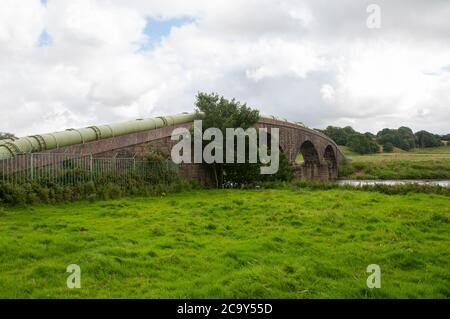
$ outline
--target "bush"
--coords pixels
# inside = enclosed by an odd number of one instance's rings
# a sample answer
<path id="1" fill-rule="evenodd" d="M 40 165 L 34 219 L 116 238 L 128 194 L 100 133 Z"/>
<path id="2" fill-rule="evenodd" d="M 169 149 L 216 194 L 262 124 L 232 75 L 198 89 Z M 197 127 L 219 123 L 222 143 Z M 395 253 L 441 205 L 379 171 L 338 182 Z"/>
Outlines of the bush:
<path id="1" fill-rule="evenodd" d="M 109 183 L 100 189 L 100 197 L 104 199 L 114 199 L 120 197 L 122 194 L 121 187 L 120 189 L 119 185 L 113 183 Z"/>
<path id="2" fill-rule="evenodd" d="M 22 205 L 26 203 L 27 202 L 27 198 L 25 190 L 23 187 L 18 187 L 17 185 L 13 185 L 8 183 L 1 183 L 0 186 L 0 199 L 2 203 L 10 204 L 12 203 L 18 205 Z"/>
<path id="3" fill-rule="evenodd" d="M 150 184 L 143 181 L 138 177 L 131 177 L 120 180 L 115 183 L 102 179 L 95 181 L 80 182 L 76 185 L 61 185 L 49 182 L 31 182 L 14 185 L 10 183 L 0 182 L 0 204 L 12 205 L 41 204 L 49 204 L 67 202 L 85 199 L 92 202 L 98 199 L 114 199 L 122 196 L 137 195 L 143 196 L 154 195 L 160 196 L 164 194 L 172 193 L 199 188 L 198 182 L 192 182 L 178 178 L 167 182 Z"/>

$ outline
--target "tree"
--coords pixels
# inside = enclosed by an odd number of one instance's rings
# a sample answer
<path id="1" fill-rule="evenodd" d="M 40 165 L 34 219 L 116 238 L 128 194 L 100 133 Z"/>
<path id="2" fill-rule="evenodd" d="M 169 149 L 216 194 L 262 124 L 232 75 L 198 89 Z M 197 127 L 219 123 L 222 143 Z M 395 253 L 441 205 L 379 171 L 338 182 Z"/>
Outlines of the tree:
<path id="1" fill-rule="evenodd" d="M 388 142 L 384 144 L 383 147 L 383 152 L 388 153 L 389 153 L 393 152 L 394 148 L 393 144 L 389 142 Z"/>
<path id="2" fill-rule="evenodd" d="M 0 140 L 9 139 L 17 139 L 17 138 L 14 134 L 5 132 L 0 132 Z"/>
<path id="3" fill-rule="evenodd" d="M 362 134 L 354 130 L 352 127 L 348 126 L 343 128 L 329 126 L 324 130 L 322 132 L 332 139 L 339 145 L 347 146 L 354 151 L 361 154 L 368 154 L 375 153 L 379 151 L 379 147 L 375 141 L 374 141 L 376 136 L 369 132 Z"/>
<path id="4" fill-rule="evenodd" d="M 324 130 L 322 132 L 336 142 L 336 144 L 341 145 L 347 145 L 348 140 L 349 136 L 355 133 L 355 131 L 350 127 L 343 128 L 331 126 L 329 126 Z"/>
<path id="5" fill-rule="evenodd" d="M 441 146 L 443 145 L 441 141 L 440 135 L 436 135 L 426 131 L 422 130 L 423 131 L 416 132 L 415 135 L 417 141 L 417 145 L 422 148 L 431 147 L 436 147 Z"/>
<path id="6" fill-rule="evenodd" d="M 407 143 L 408 147 L 408 150 L 416 147 L 416 140 L 415 136 L 413 132 L 410 128 L 401 126 L 398 130 L 398 131 L 402 140 L 403 140 L 406 146 Z"/>
<path id="7" fill-rule="evenodd" d="M 367 132 L 363 134 L 368 138 L 372 140 L 375 140 L 376 139 L 376 135 L 374 135 L 374 134 L 370 132 Z"/>
<path id="8" fill-rule="evenodd" d="M 411 129 L 407 127 L 401 127 L 398 129 L 390 129 L 386 128 L 381 131 L 377 132 L 377 142 L 383 145 L 389 142 L 394 146 L 407 151 L 411 149 L 416 147 L 415 141 L 416 139 Z"/>
<path id="9" fill-rule="evenodd" d="M 241 128 L 245 130 L 252 127 L 258 122 L 260 115 L 258 110 L 252 109 L 234 99 L 228 100 L 214 93 L 208 94 L 199 92 L 197 96 L 196 107 L 196 112 L 202 112 L 205 114 L 202 125 L 203 130 L 210 128 L 217 128 L 223 132 L 223 138 L 222 145 L 226 145 L 226 128 Z M 222 163 L 204 164 L 209 166 L 212 170 L 216 179 L 216 186 L 220 187 L 226 182 L 241 184 L 258 181 L 281 180 L 289 180 L 293 178 L 293 168 L 287 157 L 280 152 L 279 161 L 279 168 L 276 174 L 261 175 L 260 171 L 261 163 L 258 156 L 256 163 L 249 163 L 249 140 L 246 136 L 245 144 L 246 156 L 245 163 L 226 163 L 226 151 L 223 152 L 223 156 Z M 269 143 L 269 153 L 271 143 Z M 235 148 L 235 156 L 237 152 Z"/>
<path id="10" fill-rule="evenodd" d="M 226 135 L 225 137 L 226 128 L 241 128 L 245 130 L 255 125 L 259 119 L 259 111 L 249 108 L 246 104 L 242 104 L 234 99 L 228 100 L 214 93 L 208 94 L 199 92 L 197 96 L 196 107 L 196 112 L 202 112 L 206 115 L 203 120 L 203 130 L 210 128 L 219 128 L 223 133 L 223 138 L 222 145 L 226 145 Z M 242 178 L 250 178 L 254 177 L 259 166 L 248 164 L 225 164 L 225 157 L 226 155 L 224 151 L 222 163 L 216 163 L 208 164 L 214 172 L 217 187 L 221 186 L 224 181 L 224 175 L 237 178 L 237 182 L 242 182 Z M 246 166 L 245 171 L 242 166 Z"/>
<path id="11" fill-rule="evenodd" d="M 353 135 L 354 134 L 359 132 L 356 132 L 351 126 L 347 126 L 343 128 L 343 131 L 349 136 Z"/>
<path id="12" fill-rule="evenodd" d="M 445 134 L 447 135 L 443 135 L 442 134 L 441 139 L 445 141 L 450 141 L 450 134 Z"/>
<path id="13" fill-rule="evenodd" d="M 362 154 L 369 154 L 376 153 L 380 150 L 378 144 L 373 141 L 366 136 L 362 134 L 358 133 L 356 133 L 351 136 L 350 137 L 347 144 L 348 147 L 355 152 Z"/>

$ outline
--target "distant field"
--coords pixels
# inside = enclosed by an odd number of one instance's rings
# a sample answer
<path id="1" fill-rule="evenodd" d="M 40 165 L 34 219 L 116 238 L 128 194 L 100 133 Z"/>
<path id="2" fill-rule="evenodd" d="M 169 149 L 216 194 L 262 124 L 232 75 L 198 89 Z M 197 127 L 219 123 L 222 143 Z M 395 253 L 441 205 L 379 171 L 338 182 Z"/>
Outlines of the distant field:
<path id="1" fill-rule="evenodd" d="M 346 147 L 340 147 L 343 153 L 350 159 L 340 167 L 340 178 L 371 179 L 450 179 L 450 145 L 445 147 L 418 149 L 408 152 L 398 151 L 391 153 L 382 153 L 370 155 L 359 155 L 352 152 Z"/>
<path id="2" fill-rule="evenodd" d="M 8 209 L 0 207 L 0 298 L 85 298 L 89 297 L 146 298 L 406 298 L 450 298 L 450 201 L 448 197 L 426 194 L 388 195 L 340 189 L 324 191 L 279 189 L 275 190 L 206 190 L 182 193 L 158 198 L 133 198 L 92 203 L 81 202 L 69 204 Z M 66 266 L 73 263 L 81 267 L 81 289 L 67 289 L 66 284 Z M 379 264 L 382 274 L 381 289 L 368 289 L 366 267 L 370 264 Z"/>

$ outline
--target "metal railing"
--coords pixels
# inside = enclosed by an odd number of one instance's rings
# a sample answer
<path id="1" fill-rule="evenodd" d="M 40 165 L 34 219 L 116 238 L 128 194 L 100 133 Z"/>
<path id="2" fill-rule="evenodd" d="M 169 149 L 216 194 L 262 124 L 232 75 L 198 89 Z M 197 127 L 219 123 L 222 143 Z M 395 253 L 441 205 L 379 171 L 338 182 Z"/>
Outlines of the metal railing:
<path id="1" fill-rule="evenodd" d="M 52 182 L 64 185 L 75 185 L 81 182 L 100 180 L 107 182 L 119 182 L 128 178 L 137 178 L 141 179 L 145 182 L 152 182 L 159 179 L 163 182 L 167 179 L 170 174 L 177 173 L 179 168 L 176 164 L 171 161 L 154 162 L 133 158 L 95 157 L 91 155 L 60 154 L 54 153 L 31 153 L 27 154 L 18 155 L 12 158 L 0 160 L 0 181 L 13 184 L 18 184 L 31 181 L 46 182 Z"/>

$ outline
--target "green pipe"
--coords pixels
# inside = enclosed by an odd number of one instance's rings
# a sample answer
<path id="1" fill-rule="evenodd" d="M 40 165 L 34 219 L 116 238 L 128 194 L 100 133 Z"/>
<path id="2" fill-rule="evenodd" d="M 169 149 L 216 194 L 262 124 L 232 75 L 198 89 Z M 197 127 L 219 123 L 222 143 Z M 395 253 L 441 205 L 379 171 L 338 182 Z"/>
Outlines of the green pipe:
<path id="1" fill-rule="evenodd" d="M 0 160 L 14 157 L 15 155 L 42 151 L 60 148 L 78 144 L 82 144 L 113 137 L 131 134 L 139 132 L 152 130 L 174 125 L 192 122 L 203 117 L 203 113 L 184 113 L 178 115 L 162 117 L 143 119 L 107 125 L 92 126 L 79 129 L 69 129 L 65 131 L 29 136 L 14 140 L 8 140 L 0 141 Z"/>
<path id="2" fill-rule="evenodd" d="M 204 114 L 200 112 L 196 113 L 185 113 L 177 115 L 143 119 L 107 125 L 92 126 L 78 129 L 69 129 L 65 131 L 29 136 L 13 140 L 4 140 L 0 141 L 0 160 L 10 158 L 20 154 L 45 151 L 73 145 L 82 144 L 104 139 L 146 131 L 157 129 L 165 127 L 192 122 L 197 119 L 203 118 Z M 299 123 L 289 121 L 273 116 L 267 116 L 261 115 L 261 118 L 266 118 L 290 123 L 299 125 Z"/>

